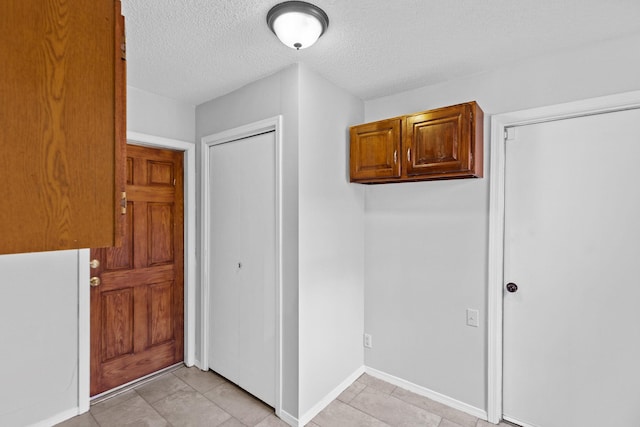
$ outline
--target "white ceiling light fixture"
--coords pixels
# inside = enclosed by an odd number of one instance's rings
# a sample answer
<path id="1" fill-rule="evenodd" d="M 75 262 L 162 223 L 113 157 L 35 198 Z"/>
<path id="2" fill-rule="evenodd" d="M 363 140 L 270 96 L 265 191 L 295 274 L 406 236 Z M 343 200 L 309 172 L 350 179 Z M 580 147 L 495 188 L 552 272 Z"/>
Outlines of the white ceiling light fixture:
<path id="1" fill-rule="evenodd" d="M 267 13 L 267 22 L 269 27 L 284 44 L 294 49 L 303 49 L 313 45 L 326 30 L 329 24 L 329 19 L 326 13 L 318 7 L 312 4 L 301 1 L 288 1 L 276 5 Z"/>

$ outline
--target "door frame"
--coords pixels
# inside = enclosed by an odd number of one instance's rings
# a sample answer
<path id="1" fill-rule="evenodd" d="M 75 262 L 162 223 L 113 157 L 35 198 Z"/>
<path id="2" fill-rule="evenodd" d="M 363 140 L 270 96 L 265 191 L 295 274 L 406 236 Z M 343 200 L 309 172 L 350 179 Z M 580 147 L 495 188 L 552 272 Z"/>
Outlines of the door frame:
<path id="1" fill-rule="evenodd" d="M 184 363 L 188 366 L 195 365 L 196 329 L 196 180 L 196 144 L 185 141 L 160 137 L 147 134 L 127 131 L 127 144 L 131 144 L 154 148 L 169 149 L 183 152 L 184 194 L 184 333 Z M 89 262 L 90 258 L 90 249 L 80 249 L 78 253 L 79 303 L 78 349 L 79 353 L 78 380 L 79 413 L 83 413 L 89 410 L 90 402 L 90 289 L 88 285 L 90 276 Z"/>
<path id="2" fill-rule="evenodd" d="M 282 143 L 282 115 L 273 117 L 206 136 L 201 138 L 201 176 L 202 224 L 201 272 L 201 334 L 200 340 L 201 346 L 201 352 L 200 369 L 209 370 L 209 313 L 210 279 L 208 258 L 211 245 L 209 233 L 211 229 L 210 218 L 211 207 L 209 178 L 210 172 L 209 150 L 212 146 L 250 137 L 263 133 L 273 131 L 275 132 L 275 226 L 275 274 L 276 302 L 275 306 L 276 314 L 275 337 L 276 350 L 275 359 L 275 413 L 280 416 L 282 409 L 282 290 Z"/>
<path id="3" fill-rule="evenodd" d="M 583 116 L 640 108 L 640 91 L 630 92 L 549 106 L 494 115 L 491 119 L 491 144 L 489 213 L 488 281 L 488 392 L 487 407 L 488 421 L 496 424 L 502 419 L 503 333 L 503 282 L 504 262 L 505 178 L 506 158 L 505 153 L 508 128 L 552 121 L 575 118 Z"/>

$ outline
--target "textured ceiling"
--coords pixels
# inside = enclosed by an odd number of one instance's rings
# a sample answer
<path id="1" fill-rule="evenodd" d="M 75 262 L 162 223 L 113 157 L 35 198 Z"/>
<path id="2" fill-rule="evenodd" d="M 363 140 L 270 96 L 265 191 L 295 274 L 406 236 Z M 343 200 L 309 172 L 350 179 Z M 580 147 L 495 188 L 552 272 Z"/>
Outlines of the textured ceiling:
<path id="1" fill-rule="evenodd" d="M 196 105 L 229 92 L 297 62 L 303 63 L 337 85 L 365 100 L 490 70 L 501 64 L 579 47 L 588 44 L 640 32 L 640 0 L 320 0 L 312 1 L 329 15 L 329 29 L 315 45 L 305 50 L 295 51 L 280 43 L 265 24 L 267 11 L 282 0 L 122 0 L 124 14 L 127 21 L 128 85 Z"/>

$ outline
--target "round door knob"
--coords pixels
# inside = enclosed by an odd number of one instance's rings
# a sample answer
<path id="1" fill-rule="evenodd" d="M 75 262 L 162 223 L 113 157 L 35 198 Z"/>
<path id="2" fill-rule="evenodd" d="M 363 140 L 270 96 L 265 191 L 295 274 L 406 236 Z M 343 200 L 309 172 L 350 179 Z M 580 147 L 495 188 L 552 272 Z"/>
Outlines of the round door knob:
<path id="1" fill-rule="evenodd" d="M 506 288 L 508 292 L 513 293 L 517 292 L 518 288 L 518 286 L 514 283 L 511 282 L 506 285 Z"/>
<path id="2" fill-rule="evenodd" d="M 92 287 L 96 287 L 100 285 L 101 283 L 101 279 L 98 277 L 91 277 L 90 280 L 90 284 Z"/>

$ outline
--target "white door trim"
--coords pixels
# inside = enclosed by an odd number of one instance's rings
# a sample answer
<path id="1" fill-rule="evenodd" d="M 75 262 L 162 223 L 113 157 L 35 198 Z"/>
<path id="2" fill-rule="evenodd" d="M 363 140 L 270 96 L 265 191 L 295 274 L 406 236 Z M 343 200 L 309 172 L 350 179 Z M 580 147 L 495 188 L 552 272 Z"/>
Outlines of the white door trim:
<path id="1" fill-rule="evenodd" d="M 184 152 L 184 288 L 185 296 L 184 327 L 184 363 L 188 366 L 193 366 L 195 362 L 196 329 L 196 171 L 196 147 L 194 143 L 134 132 L 127 132 L 127 143 L 157 148 L 170 149 Z M 78 376 L 79 388 L 79 413 L 84 413 L 89 409 L 90 401 L 90 393 L 89 389 L 90 379 L 90 295 L 88 283 L 90 275 L 89 262 L 90 253 L 88 249 L 81 249 L 78 256 L 79 310 L 79 356 Z"/>
<path id="2" fill-rule="evenodd" d="M 488 421 L 497 424 L 502 417 L 503 308 L 504 228 L 505 208 L 504 204 L 505 188 L 505 128 L 565 119 L 583 116 L 636 108 L 640 108 L 640 91 L 625 93 L 550 106 L 495 115 L 491 118 L 491 140 L 489 230 L 488 279 L 488 400 L 487 405 Z"/>
<path id="3" fill-rule="evenodd" d="M 275 167 L 276 183 L 275 193 L 276 227 L 275 269 L 276 275 L 276 331 L 275 338 L 276 344 L 275 389 L 275 413 L 280 416 L 282 408 L 282 364 L 281 359 L 282 347 L 282 205 L 282 115 L 274 117 L 235 128 L 218 133 L 205 136 L 201 138 L 201 152 L 202 172 L 201 176 L 202 224 L 201 234 L 202 238 L 201 265 L 201 338 L 201 352 L 200 369 L 209 370 L 209 306 L 210 284 L 209 263 L 205 261 L 210 253 L 210 194 L 209 174 L 210 168 L 208 150 L 211 146 L 249 137 L 269 131 L 275 131 L 275 153 L 276 163 Z"/>

